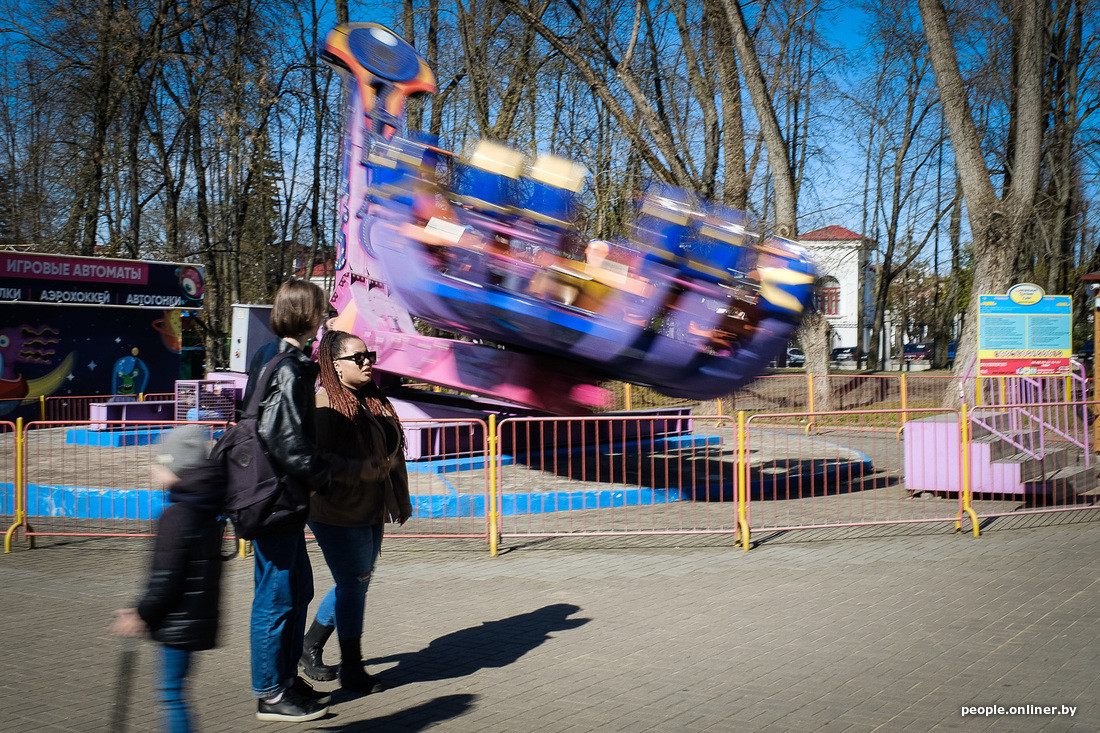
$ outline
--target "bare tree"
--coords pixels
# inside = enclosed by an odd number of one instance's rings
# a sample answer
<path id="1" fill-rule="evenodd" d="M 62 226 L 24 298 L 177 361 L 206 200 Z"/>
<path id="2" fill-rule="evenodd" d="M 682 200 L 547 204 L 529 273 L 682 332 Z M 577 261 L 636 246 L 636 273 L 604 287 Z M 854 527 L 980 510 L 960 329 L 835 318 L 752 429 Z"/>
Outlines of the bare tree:
<path id="1" fill-rule="evenodd" d="M 1043 96 L 1042 87 L 1043 49 L 1039 3 L 1025 2 L 1013 5 L 1008 19 L 1012 33 L 1011 51 L 1013 75 L 1010 106 L 1011 124 L 1005 163 L 1003 194 L 997 195 L 968 99 L 943 0 L 917 0 L 941 99 L 962 186 L 973 243 L 975 263 L 973 290 L 974 294 L 1003 292 L 1011 282 L 1014 265 L 1036 200 L 1041 159 Z M 955 372 L 962 375 L 976 356 L 977 299 L 972 297 L 969 314 L 958 346 Z"/>

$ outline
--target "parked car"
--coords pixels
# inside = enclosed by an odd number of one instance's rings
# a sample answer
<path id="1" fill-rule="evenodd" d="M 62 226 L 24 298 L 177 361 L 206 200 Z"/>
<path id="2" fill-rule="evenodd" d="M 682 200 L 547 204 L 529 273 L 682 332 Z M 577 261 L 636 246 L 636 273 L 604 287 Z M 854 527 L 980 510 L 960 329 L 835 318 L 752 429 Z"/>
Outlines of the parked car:
<path id="1" fill-rule="evenodd" d="M 797 347 L 789 347 L 786 351 L 786 367 L 800 368 L 805 366 L 805 356 L 803 351 Z M 779 355 L 771 360 L 770 366 L 774 368 L 779 366 Z"/>
<path id="2" fill-rule="evenodd" d="M 854 362 L 857 358 L 857 347 L 852 346 L 850 347 L 842 347 L 834 348 L 831 353 L 831 361 L 840 363 L 847 362 Z M 867 352 L 863 352 L 859 354 L 860 358 L 866 360 L 867 356 Z"/>
<path id="3" fill-rule="evenodd" d="M 1088 340 L 1084 341 L 1075 354 L 1075 358 L 1080 362 L 1084 364 L 1091 363 L 1094 352 L 1094 342 L 1093 338 Z"/>
<path id="4" fill-rule="evenodd" d="M 934 343 L 930 341 L 928 342 L 922 342 L 905 344 L 903 348 L 903 357 L 904 361 L 909 362 L 921 360 L 930 361 L 933 355 L 934 349 Z M 952 367 L 955 356 L 956 348 L 956 342 L 950 342 L 948 345 L 948 368 Z"/>

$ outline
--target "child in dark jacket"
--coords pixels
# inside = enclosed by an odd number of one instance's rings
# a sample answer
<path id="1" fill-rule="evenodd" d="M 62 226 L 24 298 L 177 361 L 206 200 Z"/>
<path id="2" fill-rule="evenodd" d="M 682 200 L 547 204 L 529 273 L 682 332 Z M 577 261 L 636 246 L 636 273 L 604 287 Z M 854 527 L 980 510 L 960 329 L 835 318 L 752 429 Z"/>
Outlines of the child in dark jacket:
<path id="1" fill-rule="evenodd" d="M 118 636 L 139 636 L 147 630 L 162 646 L 159 682 L 160 699 L 164 710 L 165 730 L 175 733 L 193 730 L 186 702 L 185 685 L 194 652 L 214 648 L 218 626 L 222 539 L 225 525 L 221 515 L 225 497 L 225 481 L 223 469 L 208 460 L 208 428 L 184 426 L 168 432 L 156 449 L 154 475 L 168 489 L 170 504 L 163 512 L 159 521 L 150 576 L 146 592 L 135 608 L 117 610 L 112 630 Z"/>

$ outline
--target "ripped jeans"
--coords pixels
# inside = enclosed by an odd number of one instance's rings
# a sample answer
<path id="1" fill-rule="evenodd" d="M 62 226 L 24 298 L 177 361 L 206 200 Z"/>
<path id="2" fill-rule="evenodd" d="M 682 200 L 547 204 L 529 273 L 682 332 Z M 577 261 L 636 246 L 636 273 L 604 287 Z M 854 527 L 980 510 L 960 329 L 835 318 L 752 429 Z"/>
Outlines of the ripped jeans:
<path id="1" fill-rule="evenodd" d="M 336 584 L 324 597 L 317 610 L 316 621 L 327 626 L 335 625 L 338 638 L 345 640 L 361 638 L 364 621 L 365 598 L 376 561 L 380 553 L 383 535 L 383 524 L 364 526 L 340 526 L 310 521 L 309 526 L 319 545 Z"/>

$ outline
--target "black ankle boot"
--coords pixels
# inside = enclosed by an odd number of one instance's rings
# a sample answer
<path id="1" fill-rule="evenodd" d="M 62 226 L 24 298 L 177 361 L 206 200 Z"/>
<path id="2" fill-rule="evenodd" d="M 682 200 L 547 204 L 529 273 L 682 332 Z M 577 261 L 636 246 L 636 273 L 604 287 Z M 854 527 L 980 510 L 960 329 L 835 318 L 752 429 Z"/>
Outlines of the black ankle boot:
<path id="1" fill-rule="evenodd" d="M 363 666 L 361 650 L 361 643 L 359 639 L 344 640 L 340 638 L 341 660 L 339 672 L 341 687 L 348 690 L 365 694 L 377 693 L 384 689 L 380 680 L 376 677 L 367 673 Z"/>
<path id="2" fill-rule="evenodd" d="M 325 665 L 322 660 L 323 647 L 336 627 L 321 624 L 314 619 L 304 638 L 303 652 L 299 664 L 301 671 L 308 677 L 316 681 L 331 681 L 336 679 L 338 667 L 334 665 Z"/>

